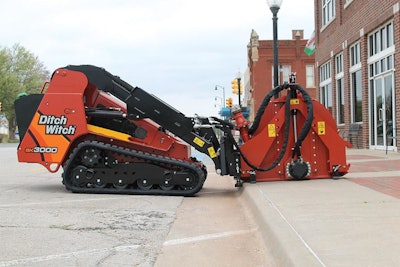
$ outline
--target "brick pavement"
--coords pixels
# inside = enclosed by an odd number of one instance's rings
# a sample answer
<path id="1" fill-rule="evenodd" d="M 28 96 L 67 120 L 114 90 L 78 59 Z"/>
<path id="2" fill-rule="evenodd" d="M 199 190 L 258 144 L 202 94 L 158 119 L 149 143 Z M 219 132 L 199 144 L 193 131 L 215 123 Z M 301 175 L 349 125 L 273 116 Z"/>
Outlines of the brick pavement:
<path id="1" fill-rule="evenodd" d="M 363 150 L 349 149 L 347 159 L 351 165 L 350 170 L 351 175 L 347 180 L 380 192 L 400 199 L 400 158 L 398 153 L 394 152 L 390 152 L 386 155 L 381 150 L 380 152 L 368 150 Z M 365 151 L 365 155 L 361 153 Z"/>

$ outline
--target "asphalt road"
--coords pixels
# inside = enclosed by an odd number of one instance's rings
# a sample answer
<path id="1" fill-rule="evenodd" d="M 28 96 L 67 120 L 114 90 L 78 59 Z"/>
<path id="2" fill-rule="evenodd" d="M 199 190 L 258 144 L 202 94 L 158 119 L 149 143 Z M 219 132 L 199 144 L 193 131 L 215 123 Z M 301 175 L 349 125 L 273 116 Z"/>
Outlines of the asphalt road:
<path id="1" fill-rule="evenodd" d="M 148 266 L 273 266 L 273 261 L 264 248 L 257 226 L 240 202 L 237 192 L 229 176 L 217 179 L 211 171 L 203 190 L 194 198 L 151 196 L 74 194 L 67 191 L 61 183 L 61 171 L 56 174 L 49 173 L 45 168 L 37 164 L 17 163 L 16 144 L 0 144 L 0 266 Z"/>

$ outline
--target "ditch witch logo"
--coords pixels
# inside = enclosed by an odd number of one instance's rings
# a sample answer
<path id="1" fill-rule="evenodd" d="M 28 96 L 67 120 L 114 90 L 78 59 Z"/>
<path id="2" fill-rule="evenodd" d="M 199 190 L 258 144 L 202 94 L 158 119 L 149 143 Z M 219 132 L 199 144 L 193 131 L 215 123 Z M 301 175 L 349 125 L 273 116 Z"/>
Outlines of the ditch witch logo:
<path id="1" fill-rule="evenodd" d="M 66 126 L 68 120 L 67 119 L 64 115 L 57 117 L 53 115 L 40 115 L 38 123 L 40 125 L 45 125 L 46 127 L 45 134 L 48 135 L 74 135 L 76 130 L 76 126 L 72 125 Z"/>

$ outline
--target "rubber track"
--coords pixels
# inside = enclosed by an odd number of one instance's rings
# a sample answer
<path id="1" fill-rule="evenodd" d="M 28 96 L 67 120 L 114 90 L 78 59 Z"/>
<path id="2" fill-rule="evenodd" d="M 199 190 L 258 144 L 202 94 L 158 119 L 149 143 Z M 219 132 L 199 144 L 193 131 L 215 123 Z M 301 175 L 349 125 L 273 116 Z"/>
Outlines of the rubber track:
<path id="1" fill-rule="evenodd" d="M 81 143 L 74 149 L 66 163 L 64 169 L 64 173 L 62 174 L 64 186 L 69 190 L 76 193 L 87 193 L 124 194 L 147 195 L 157 195 L 180 196 L 192 196 L 201 190 L 206 178 L 206 171 L 201 168 L 196 164 L 185 161 L 142 152 L 128 149 L 96 141 L 86 141 Z M 166 164 L 188 170 L 197 175 L 198 184 L 191 189 L 187 190 L 180 189 L 178 190 L 174 189 L 170 190 L 156 189 L 144 190 L 137 188 L 127 188 L 123 189 L 117 188 L 112 188 L 80 187 L 73 185 L 68 177 L 68 173 L 78 164 L 71 166 L 75 160 L 75 158 L 83 148 L 88 147 L 94 147 L 130 157 L 147 161 L 151 161 L 152 165 Z"/>

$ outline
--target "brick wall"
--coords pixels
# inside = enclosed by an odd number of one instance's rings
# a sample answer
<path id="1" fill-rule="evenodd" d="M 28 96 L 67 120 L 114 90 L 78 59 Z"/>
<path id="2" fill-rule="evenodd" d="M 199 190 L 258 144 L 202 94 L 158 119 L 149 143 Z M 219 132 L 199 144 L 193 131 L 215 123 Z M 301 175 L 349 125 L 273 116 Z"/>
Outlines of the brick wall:
<path id="1" fill-rule="evenodd" d="M 363 117 L 361 137 L 362 137 L 362 144 L 365 149 L 369 146 L 369 117 L 370 103 L 368 98 L 369 94 L 368 63 L 368 35 L 388 21 L 393 20 L 394 32 L 394 44 L 397 49 L 395 53 L 395 59 L 400 58 L 400 21 L 398 9 L 399 1 L 395 0 L 375 1 L 377 0 L 354 0 L 346 5 L 344 0 L 335 0 L 335 18 L 329 23 L 323 27 L 321 22 L 322 20 L 322 0 L 314 0 L 315 10 L 316 48 L 315 59 L 317 67 L 320 66 L 330 60 L 332 65 L 332 83 L 334 116 L 336 117 L 336 92 L 334 59 L 338 53 L 343 52 L 344 74 L 345 103 L 348 107 L 345 114 L 345 125 L 339 128 L 348 128 L 351 121 L 350 112 L 350 84 L 351 82 L 349 69 L 350 65 L 349 58 L 349 48 L 356 42 L 360 42 L 362 73 L 362 92 L 363 96 L 362 109 Z M 396 107 L 400 105 L 400 77 L 395 73 L 396 101 Z M 396 108 L 396 128 L 400 130 L 400 108 Z M 319 71 L 318 67 L 316 72 L 317 88 L 317 97 L 319 97 Z M 400 60 L 395 60 L 395 69 L 400 69 Z"/>

